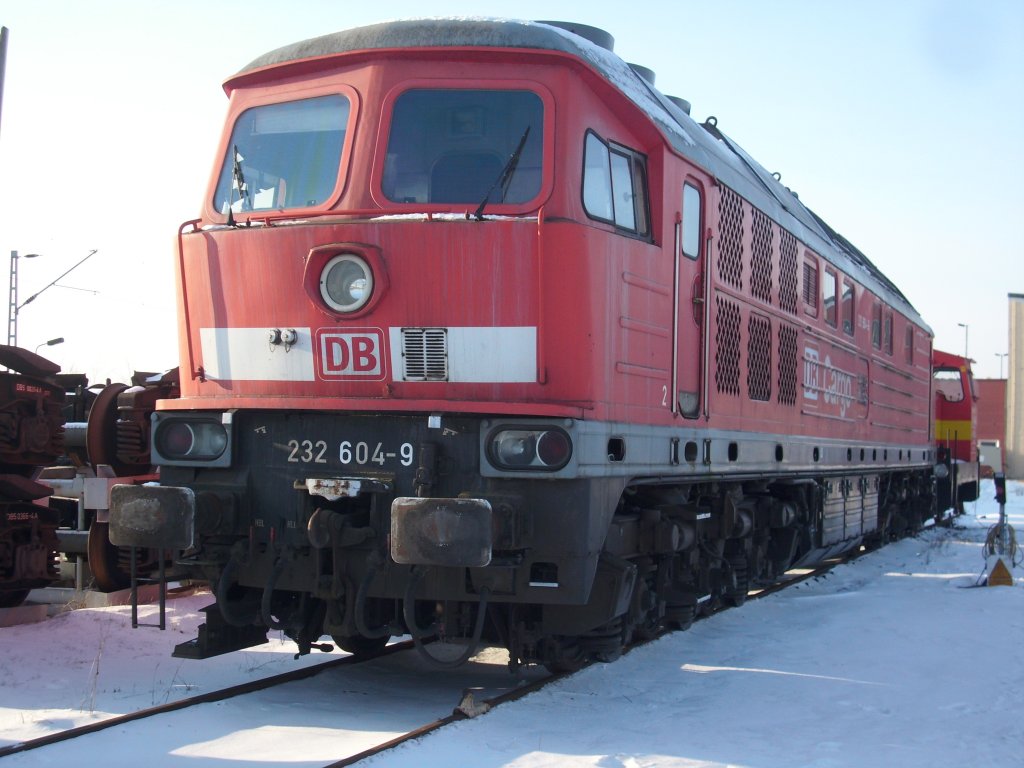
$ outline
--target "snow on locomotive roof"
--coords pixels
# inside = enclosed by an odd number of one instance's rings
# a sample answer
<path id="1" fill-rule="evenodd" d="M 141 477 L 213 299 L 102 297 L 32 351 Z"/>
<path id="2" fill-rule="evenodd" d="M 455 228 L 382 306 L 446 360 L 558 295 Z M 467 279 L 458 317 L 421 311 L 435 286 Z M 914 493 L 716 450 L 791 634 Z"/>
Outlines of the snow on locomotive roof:
<path id="1" fill-rule="evenodd" d="M 611 36 L 603 32 L 607 48 L 573 32 L 569 24 L 474 17 L 454 17 L 385 22 L 324 35 L 285 46 L 258 57 L 225 83 L 227 90 L 248 73 L 291 62 L 329 57 L 337 54 L 363 50 L 426 47 L 491 47 L 551 50 L 581 58 L 638 107 L 658 126 L 675 151 L 712 173 L 716 180 L 739 194 L 844 272 L 857 277 L 860 282 L 916 323 L 930 330 L 900 290 L 861 252 L 802 203 L 797 196 L 723 133 L 711 119 L 702 126 L 653 86 L 611 50 Z"/>

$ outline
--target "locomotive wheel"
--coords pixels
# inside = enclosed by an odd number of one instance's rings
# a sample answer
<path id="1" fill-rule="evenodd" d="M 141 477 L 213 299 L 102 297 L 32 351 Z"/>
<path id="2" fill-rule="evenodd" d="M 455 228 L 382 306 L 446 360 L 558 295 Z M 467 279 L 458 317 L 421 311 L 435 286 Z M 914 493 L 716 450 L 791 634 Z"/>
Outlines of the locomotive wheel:
<path id="1" fill-rule="evenodd" d="M 729 556 L 728 560 L 736 586 L 728 586 L 723 596 L 726 603 L 738 607 L 745 603 L 750 586 L 748 558 L 743 554 L 739 553 Z"/>
<path id="2" fill-rule="evenodd" d="M 657 612 L 657 596 L 652 586 L 646 578 L 640 580 L 634 592 L 629 619 L 633 640 L 646 641 L 656 637 L 661 625 L 661 620 Z"/>
<path id="3" fill-rule="evenodd" d="M 626 637 L 626 629 L 624 619 L 620 616 L 603 625 L 584 634 L 580 639 L 581 649 L 586 657 L 602 662 L 611 662 L 616 660 L 621 656 L 624 649 Z"/>
<path id="4" fill-rule="evenodd" d="M 130 573 L 122 568 L 119 561 L 120 557 L 120 552 L 119 548 L 110 543 L 108 534 L 109 524 L 104 522 L 93 522 L 89 528 L 88 537 L 88 550 L 87 554 L 90 568 L 96 583 L 101 591 L 110 592 L 121 590 L 130 587 Z"/>
<path id="5" fill-rule="evenodd" d="M 332 635 L 333 642 L 341 649 L 358 658 L 371 657 L 378 655 L 387 646 L 390 636 L 384 636 L 371 638 L 361 635 L 346 636 Z"/>
<path id="6" fill-rule="evenodd" d="M 16 590 L 0 591 L 0 608 L 9 608 L 18 606 L 26 599 L 30 591 L 27 588 L 22 590 Z"/>
<path id="7" fill-rule="evenodd" d="M 682 593 L 670 594 L 666 605 L 665 614 L 665 623 L 668 628 L 679 631 L 685 631 L 691 627 L 696 618 L 697 612 L 697 601 L 695 596 Z"/>
<path id="8" fill-rule="evenodd" d="M 545 645 L 547 646 L 543 666 L 553 674 L 570 674 L 582 669 L 586 662 L 585 656 L 580 646 L 579 638 L 573 637 L 560 637 L 558 638 L 549 638 Z"/>

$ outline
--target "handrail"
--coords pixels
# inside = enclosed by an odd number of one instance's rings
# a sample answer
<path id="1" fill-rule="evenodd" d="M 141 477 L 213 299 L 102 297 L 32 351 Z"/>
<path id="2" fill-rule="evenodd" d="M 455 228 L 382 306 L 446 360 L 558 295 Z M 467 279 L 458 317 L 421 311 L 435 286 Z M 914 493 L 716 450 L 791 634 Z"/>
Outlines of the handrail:
<path id="1" fill-rule="evenodd" d="M 182 310 L 188 357 L 188 369 L 192 380 L 198 379 L 205 382 L 205 376 L 201 368 L 197 370 L 195 364 L 186 278 L 183 249 L 183 237 L 185 228 L 191 226 L 193 232 L 198 231 L 201 219 L 195 219 L 184 222 L 179 226 L 177 238 L 179 282 L 181 289 Z"/>

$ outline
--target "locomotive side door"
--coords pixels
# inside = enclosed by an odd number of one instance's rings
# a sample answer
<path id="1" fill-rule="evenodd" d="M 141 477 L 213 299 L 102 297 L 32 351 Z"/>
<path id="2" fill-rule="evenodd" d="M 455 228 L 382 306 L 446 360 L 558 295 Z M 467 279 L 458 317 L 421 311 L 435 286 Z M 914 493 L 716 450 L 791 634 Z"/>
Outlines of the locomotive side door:
<path id="1" fill-rule="evenodd" d="M 704 262 L 706 258 L 703 231 L 703 213 L 705 197 L 702 184 L 693 179 L 687 179 L 681 187 L 681 214 L 675 223 L 674 264 L 673 356 L 672 367 L 672 412 L 688 419 L 695 419 L 700 415 L 704 397 L 702 393 L 706 291 Z"/>

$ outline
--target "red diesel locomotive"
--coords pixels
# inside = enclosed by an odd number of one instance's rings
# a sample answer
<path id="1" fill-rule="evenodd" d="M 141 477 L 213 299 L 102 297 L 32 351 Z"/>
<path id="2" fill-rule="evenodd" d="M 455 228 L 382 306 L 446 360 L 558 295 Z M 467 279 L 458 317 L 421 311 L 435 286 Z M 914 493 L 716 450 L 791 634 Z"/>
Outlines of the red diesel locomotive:
<path id="1" fill-rule="evenodd" d="M 508 647 L 512 661 L 566 669 L 588 658 L 614 658 L 627 640 L 663 625 L 686 627 L 698 612 L 743 601 L 751 584 L 770 582 L 786 569 L 913 529 L 935 513 L 931 421 L 931 331 L 900 292 L 874 265 L 721 131 L 713 118 L 697 124 L 684 101 L 656 91 L 651 73 L 614 55 L 610 36 L 593 28 L 556 22 L 425 20 L 380 24 L 303 41 L 260 57 L 227 81 L 228 119 L 200 218 L 182 225 L 178 238 L 181 398 L 160 403 L 152 424 L 161 486 L 114 488 L 110 534 L 117 543 L 183 548 L 178 564 L 211 583 L 216 599 L 200 637 L 175 652 L 200 657 L 264 641 L 267 628 L 283 628 L 306 653 L 324 633 L 352 652 L 371 653 L 397 634 L 454 638 Z"/>

